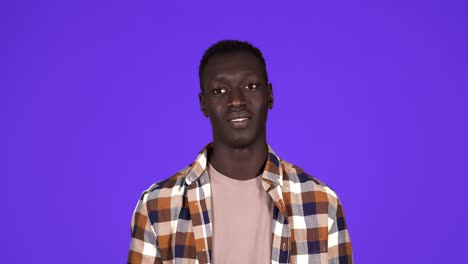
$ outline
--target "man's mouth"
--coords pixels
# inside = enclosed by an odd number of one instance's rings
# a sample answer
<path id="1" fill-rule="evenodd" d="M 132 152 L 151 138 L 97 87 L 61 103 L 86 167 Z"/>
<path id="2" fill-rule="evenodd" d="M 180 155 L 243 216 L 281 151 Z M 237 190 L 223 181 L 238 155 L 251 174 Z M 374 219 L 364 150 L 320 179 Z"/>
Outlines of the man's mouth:
<path id="1" fill-rule="evenodd" d="M 238 122 L 242 122 L 247 120 L 250 118 L 244 117 L 242 118 L 238 118 L 229 120 L 229 122 L 233 123 Z"/>
<path id="2" fill-rule="evenodd" d="M 229 123 L 231 127 L 236 128 L 246 128 L 248 126 L 250 118 L 252 117 L 241 117 L 237 118 L 229 119 L 228 122 Z"/>

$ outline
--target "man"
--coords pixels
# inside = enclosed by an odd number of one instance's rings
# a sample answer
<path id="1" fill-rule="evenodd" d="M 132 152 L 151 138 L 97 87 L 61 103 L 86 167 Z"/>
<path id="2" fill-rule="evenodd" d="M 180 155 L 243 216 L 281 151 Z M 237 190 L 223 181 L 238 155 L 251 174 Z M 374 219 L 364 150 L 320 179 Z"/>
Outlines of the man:
<path id="1" fill-rule="evenodd" d="M 272 85 L 268 80 L 265 62 L 260 50 L 245 42 L 227 40 L 216 43 L 206 51 L 200 63 L 199 74 L 201 90 L 199 97 L 202 114 L 209 118 L 212 126 L 213 141 L 201 151 L 194 163 L 167 179 L 156 183 L 143 193 L 133 216 L 131 232 L 132 239 L 128 259 L 129 263 L 335 263 L 352 263 L 351 246 L 341 204 L 334 191 L 296 166 L 279 158 L 266 142 L 266 124 L 268 111 L 274 106 Z"/>

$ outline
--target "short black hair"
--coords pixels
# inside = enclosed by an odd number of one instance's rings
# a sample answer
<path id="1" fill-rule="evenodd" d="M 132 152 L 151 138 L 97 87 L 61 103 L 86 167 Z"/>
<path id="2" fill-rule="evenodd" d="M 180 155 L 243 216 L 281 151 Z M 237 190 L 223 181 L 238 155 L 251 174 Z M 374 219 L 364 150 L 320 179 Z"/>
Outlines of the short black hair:
<path id="1" fill-rule="evenodd" d="M 264 72 L 266 83 L 268 83 L 268 77 L 267 73 L 265 60 L 260 50 L 256 47 L 246 41 L 232 40 L 221 40 L 209 47 L 204 53 L 201 60 L 199 67 L 199 71 L 200 89 L 203 91 L 202 74 L 208 62 L 214 55 L 219 54 L 226 53 L 243 51 L 248 52 L 254 55 L 260 62 L 264 68 Z"/>

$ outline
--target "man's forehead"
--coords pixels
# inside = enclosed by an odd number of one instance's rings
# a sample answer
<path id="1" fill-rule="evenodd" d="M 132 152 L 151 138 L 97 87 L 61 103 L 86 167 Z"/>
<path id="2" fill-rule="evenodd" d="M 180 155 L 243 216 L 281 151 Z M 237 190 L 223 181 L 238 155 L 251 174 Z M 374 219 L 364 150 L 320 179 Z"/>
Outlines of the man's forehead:
<path id="1" fill-rule="evenodd" d="M 227 81 L 235 79 L 247 79 L 251 78 L 253 79 L 262 78 L 262 72 L 256 72 L 248 70 L 241 70 L 239 71 L 221 71 L 216 74 L 209 75 L 209 79 L 208 77 L 207 79 L 208 82 L 220 82 Z"/>
<path id="2" fill-rule="evenodd" d="M 254 74 L 258 74 L 263 72 L 263 67 L 258 58 L 249 52 L 240 51 L 242 52 L 233 52 L 227 53 L 217 54 L 210 59 L 207 64 L 204 71 L 206 75 L 210 75 L 210 77 L 215 77 L 226 73 L 241 72 L 252 75 Z"/>

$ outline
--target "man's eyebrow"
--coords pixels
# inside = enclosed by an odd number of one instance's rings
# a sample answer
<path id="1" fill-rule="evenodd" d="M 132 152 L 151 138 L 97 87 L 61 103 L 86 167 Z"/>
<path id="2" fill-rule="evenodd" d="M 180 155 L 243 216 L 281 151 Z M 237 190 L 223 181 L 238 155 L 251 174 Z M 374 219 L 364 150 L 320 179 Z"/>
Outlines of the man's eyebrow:
<path id="1" fill-rule="evenodd" d="M 221 76 L 219 75 L 217 76 L 216 76 L 212 78 L 209 80 L 207 81 L 210 82 L 217 82 L 228 81 L 228 78 L 225 77 L 221 75 Z"/>
<path id="2" fill-rule="evenodd" d="M 208 82 L 225 81 L 229 81 L 229 78 L 225 77 L 230 75 L 231 74 L 221 73 L 208 80 L 210 81 Z M 238 73 L 243 77 L 241 78 L 256 77 L 260 77 L 262 76 L 258 76 L 258 73 L 251 71 L 243 71 Z"/>

